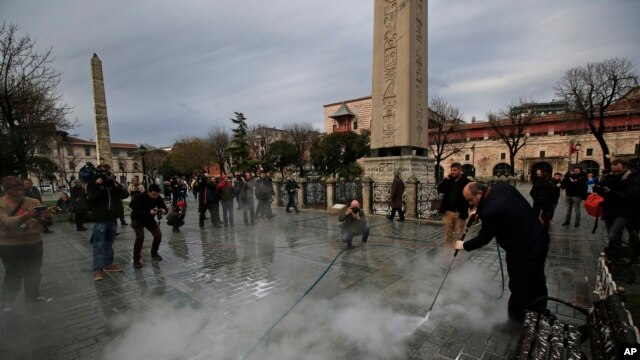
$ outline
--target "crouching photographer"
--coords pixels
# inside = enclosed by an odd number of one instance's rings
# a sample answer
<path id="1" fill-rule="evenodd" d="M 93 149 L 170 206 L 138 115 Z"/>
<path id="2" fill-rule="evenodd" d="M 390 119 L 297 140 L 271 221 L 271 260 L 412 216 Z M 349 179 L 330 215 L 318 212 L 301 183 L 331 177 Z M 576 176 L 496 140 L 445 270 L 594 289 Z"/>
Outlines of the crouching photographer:
<path id="1" fill-rule="evenodd" d="M 369 236 L 370 228 L 365 218 L 364 212 L 360 207 L 358 200 L 353 200 L 350 205 L 346 210 L 347 211 L 338 218 L 341 223 L 342 231 L 341 241 L 347 244 L 348 247 L 352 247 L 352 240 L 354 236 L 362 235 L 362 242 L 366 243 Z"/>
<path id="2" fill-rule="evenodd" d="M 135 232 L 136 236 L 133 252 L 133 264 L 135 268 L 142 268 L 141 253 L 144 242 L 144 230 L 145 228 L 153 234 L 153 240 L 151 250 L 151 259 L 159 262 L 163 259 L 158 253 L 159 248 L 162 237 L 158 222 L 154 219 L 157 217 L 161 219 L 162 215 L 167 213 L 167 208 L 164 201 L 160 195 L 161 190 L 159 184 L 150 184 L 147 191 L 143 192 L 134 198 L 129 205 L 132 210 L 131 217 L 131 225 Z"/>
<path id="3" fill-rule="evenodd" d="M 116 234 L 116 220 L 124 214 L 124 208 L 122 200 L 129 196 L 128 190 L 115 181 L 110 165 L 100 164 L 96 169 L 88 164 L 80 171 L 79 175 L 87 184 L 87 204 L 91 211 L 94 222 L 92 234 L 93 244 L 93 266 L 94 280 L 99 281 L 103 279 L 105 271 L 110 272 L 122 272 L 122 267 L 113 263 L 114 258 L 113 245 Z"/>
<path id="4" fill-rule="evenodd" d="M 614 160 L 611 164 L 611 173 L 603 177 L 600 182 L 593 187 L 593 191 L 604 198 L 602 203 L 603 215 L 608 233 L 609 241 L 608 248 L 604 251 L 613 262 L 622 262 L 624 258 L 635 260 L 640 256 L 640 241 L 638 231 L 634 226 L 640 224 L 638 199 L 640 199 L 640 180 L 637 172 L 632 169 L 624 162 L 620 160 Z M 625 228 L 629 234 L 629 241 L 630 249 L 623 247 L 622 236 Z"/>

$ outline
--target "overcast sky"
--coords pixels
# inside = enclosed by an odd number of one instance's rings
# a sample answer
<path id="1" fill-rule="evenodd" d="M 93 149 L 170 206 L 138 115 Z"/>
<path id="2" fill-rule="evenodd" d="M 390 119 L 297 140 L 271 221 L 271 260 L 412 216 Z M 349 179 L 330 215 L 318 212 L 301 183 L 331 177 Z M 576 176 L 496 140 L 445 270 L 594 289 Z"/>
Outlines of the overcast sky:
<path id="1" fill-rule="evenodd" d="M 0 16 L 6 22 L 18 24 L 23 32 L 37 39 L 37 47 L 42 50 L 52 47 L 55 58 L 52 66 L 62 73 L 62 89 L 66 102 L 73 107 L 72 119 L 77 118 L 79 126 L 71 132 L 85 139 L 94 139 L 90 60 L 94 52 L 102 59 L 112 141 L 168 146 L 179 136 L 205 135 L 212 126 L 219 125 L 230 129 L 234 111 L 244 112 L 250 125 L 261 123 L 278 127 L 292 122 L 309 122 L 321 130 L 324 104 L 371 95 L 373 0 L 183 0 L 88 1 L 84 0 L 0 0 Z M 554 96 L 553 86 L 568 68 L 614 57 L 627 57 L 638 67 L 640 63 L 640 0 L 429 0 L 429 97 L 440 96 L 460 107 L 468 122 L 472 115 L 484 120 L 487 111 L 495 111 L 520 98 L 549 102 Z"/>

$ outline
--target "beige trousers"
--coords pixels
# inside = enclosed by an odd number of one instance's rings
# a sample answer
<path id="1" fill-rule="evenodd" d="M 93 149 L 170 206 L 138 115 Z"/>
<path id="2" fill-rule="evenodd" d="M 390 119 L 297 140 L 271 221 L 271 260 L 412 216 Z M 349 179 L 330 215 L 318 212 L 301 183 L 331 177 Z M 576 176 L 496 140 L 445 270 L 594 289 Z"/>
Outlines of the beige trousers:
<path id="1" fill-rule="evenodd" d="M 465 224 L 465 220 L 459 218 L 459 213 L 449 211 L 445 211 L 443 215 L 444 233 L 444 246 L 453 248 L 455 241 L 460 240 L 464 229 Z"/>

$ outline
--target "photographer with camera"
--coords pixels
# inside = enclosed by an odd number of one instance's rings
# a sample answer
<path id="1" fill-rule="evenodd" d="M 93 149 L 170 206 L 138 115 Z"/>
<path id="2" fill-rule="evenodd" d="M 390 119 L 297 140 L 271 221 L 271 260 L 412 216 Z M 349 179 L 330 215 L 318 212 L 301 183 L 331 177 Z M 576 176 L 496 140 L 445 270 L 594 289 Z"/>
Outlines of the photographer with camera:
<path id="1" fill-rule="evenodd" d="M 1 298 L 1 311 L 12 311 L 13 303 L 24 283 L 25 298 L 28 303 L 35 302 L 48 302 L 52 299 L 41 295 L 39 291 L 43 253 L 42 233 L 44 229 L 44 224 L 51 219 L 51 214 L 41 207 L 41 203 L 35 199 L 26 197 L 23 183 L 18 177 L 9 176 L 2 178 L 2 184 L 5 194 L 0 200 L 0 257 L 5 269 Z"/>
<path id="2" fill-rule="evenodd" d="M 364 212 L 360 207 L 358 200 L 353 200 L 344 214 L 339 217 L 339 220 L 342 224 L 342 232 L 341 241 L 347 243 L 347 247 L 352 247 L 352 240 L 354 236 L 362 235 L 362 242 L 366 243 L 368 239 L 370 231 L 370 228 L 365 218 Z"/>
<path id="3" fill-rule="evenodd" d="M 163 214 L 167 214 L 168 211 L 164 201 L 160 195 L 161 190 L 159 184 L 151 184 L 146 192 L 141 193 L 132 200 L 129 206 L 132 210 L 131 217 L 131 225 L 134 230 L 136 237 L 133 252 L 133 264 L 135 268 L 142 268 L 141 253 L 144 241 L 144 230 L 145 228 L 153 234 L 153 240 L 151 250 L 151 259 L 159 262 L 163 259 L 158 253 L 159 248 L 162 237 L 158 222 L 156 222 L 155 218 L 161 219 Z"/>
<path id="4" fill-rule="evenodd" d="M 122 267 L 113 263 L 114 258 L 113 249 L 113 244 L 116 233 L 116 222 L 124 213 L 124 208 L 122 200 L 129 196 L 128 191 L 121 185 L 115 181 L 115 177 L 111 171 L 111 166 L 107 164 L 100 164 L 94 171 L 88 180 L 87 189 L 87 205 L 91 212 L 94 222 L 92 234 L 93 242 L 93 263 L 94 281 L 101 281 L 104 277 L 104 272 L 122 272 Z"/>
<path id="5" fill-rule="evenodd" d="M 612 160 L 611 165 L 611 174 L 604 176 L 600 182 L 593 187 L 593 191 L 604 198 L 602 205 L 603 215 L 608 233 L 609 243 L 608 247 L 605 251 L 610 259 L 615 262 L 622 262 L 625 257 L 635 261 L 640 255 L 640 240 L 637 227 L 640 223 L 640 179 L 637 172 L 629 167 L 626 163 L 620 160 Z M 629 243 L 633 253 L 627 255 L 623 250 L 622 236 L 625 228 L 629 235 Z"/>

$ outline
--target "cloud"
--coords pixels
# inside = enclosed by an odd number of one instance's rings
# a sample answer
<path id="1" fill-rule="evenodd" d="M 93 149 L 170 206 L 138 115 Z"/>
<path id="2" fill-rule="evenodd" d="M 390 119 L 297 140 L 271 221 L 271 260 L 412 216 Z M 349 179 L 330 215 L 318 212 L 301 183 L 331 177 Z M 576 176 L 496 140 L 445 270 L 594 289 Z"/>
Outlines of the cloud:
<path id="1" fill-rule="evenodd" d="M 371 95 L 371 70 L 373 7 L 370 1 L 352 0 L 333 3 L 317 0 L 294 2 L 284 0 L 243 2 L 194 0 L 184 7 L 168 0 L 127 2 L 120 0 L 96 3 L 76 0 L 53 2 L 26 0 L 3 3 L 4 20 L 16 23 L 38 41 L 38 49 L 52 48 L 56 61 L 52 64 L 63 76 L 62 89 L 65 99 L 74 109 L 72 116 L 83 125 L 76 130 L 84 138 L 93 138 L 93 109 L 89 63 L 94 52 L 103 60 L 108 109 L 113 141 L 167 145 L 178 135 L 198 135 L 206 132 L 213 123 L 231 127 L 229 120 L 235 110 L 245 112 L 250 123 L 265 123 L 275 126 L 303 120 L 321 128 L 323 104 Z M 541 101 L 551 100 L 555 83 L 568 68 L 616 56 L 640 59 L 637 35 L 640 31 L 640 6 L 633 0 L 605 2 L 590 0 L 515 2 L 504 0 L 477 1 L 467 0 L 455 1 L 429 0 L 429 97 L 441 96 L 461 108 L 467 118 L 500 108 L 520 97 Z"/>

